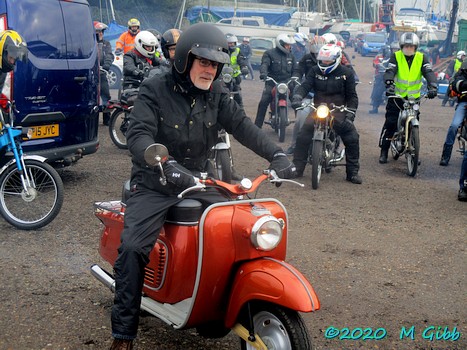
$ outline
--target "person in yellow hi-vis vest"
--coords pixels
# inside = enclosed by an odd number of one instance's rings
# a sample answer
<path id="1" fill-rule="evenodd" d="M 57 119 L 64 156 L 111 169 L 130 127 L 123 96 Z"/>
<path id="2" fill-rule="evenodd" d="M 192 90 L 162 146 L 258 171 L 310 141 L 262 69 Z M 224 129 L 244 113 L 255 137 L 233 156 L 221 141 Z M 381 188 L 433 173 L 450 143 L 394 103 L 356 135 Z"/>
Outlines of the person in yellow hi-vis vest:
<path id="1" fill-rule="evenodd" d="M 401 35 L 399 42 L 400 50 L 391 55 L 384 77 L 388 96 L 397 95 L 406 98 L 411 97 L 420 98 L 423 83 L 422 76 L 427 80 L 427 97 L 431 99 L 437 96 L 437 81 L 431 65 L 428 56 L 422 53 L 417 51 L 419 44 L 419 37 L 414 33 L 408 32 Z M 397 129 L 397 122 L 399 113 L 403 106 L 403 99 L 389 98 L 387 102 L 385 120 L 379 141 L 381 152 L 379 160 L 381 164 L 387 163 L 388 159 L 388 153 L 390 146 L 390 141 Z"/>

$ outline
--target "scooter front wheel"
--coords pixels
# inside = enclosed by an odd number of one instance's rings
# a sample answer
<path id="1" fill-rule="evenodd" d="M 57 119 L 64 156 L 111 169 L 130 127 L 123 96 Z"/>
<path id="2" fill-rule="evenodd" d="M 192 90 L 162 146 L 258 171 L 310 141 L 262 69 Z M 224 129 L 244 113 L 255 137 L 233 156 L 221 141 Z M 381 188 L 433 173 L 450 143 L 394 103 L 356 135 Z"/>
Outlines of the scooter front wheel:
<path id="1" fill-rule="evenodd" d="M 277 305 L 260 303 L 262 304 L 253 305 L 251 309 L 254 328 L 254 332 L 259 335 L 261 339 L 269 349 L 294 350 L 305 350 L 312 349 L 312 345 L 307 330 L 306 325 L 297 311 L 291 310 Z M 252 350 L 256 348 L 241 338 L 241 350 Z M 249 322 L 244 320 L 243 325 L 246 326 Z"/>
<path id="2" fill-rule="evenodd" d="M 215 164 L 218 177 L 220 180 L 229 183 L 233 182 L 232 181 L 232 164 L 229 150 L 225 149 L 224 149 L 216 151 L 216 155 Z"/>
<path id="3" fill-rule="evenodd" d="M 0 213 L 10 224 L 19 229 L 26 230 L 34 230 L 45 226 L 53 220 L 58 214 L 63 203 L 64 195 L 64 189 L 62 181 L 57 171 L 48 164 L 35 160 L 27 159 L 25 162 L 25 170 L 31 183 L 24 188 L 21 176 L 22 174 L 18 171 L 16 162 L 9 166 L 0 177 Z"/>
<path id="4" fill-rule="evenodd" d="M 110 137 L 116 146 L 120 149 L 128 149 L 126 138 L 126 133 L 128 129 L 129 121 L 129 112 L 122 110 L 117 110 L 111 114 L 109 124 L 109 131 Z"/>

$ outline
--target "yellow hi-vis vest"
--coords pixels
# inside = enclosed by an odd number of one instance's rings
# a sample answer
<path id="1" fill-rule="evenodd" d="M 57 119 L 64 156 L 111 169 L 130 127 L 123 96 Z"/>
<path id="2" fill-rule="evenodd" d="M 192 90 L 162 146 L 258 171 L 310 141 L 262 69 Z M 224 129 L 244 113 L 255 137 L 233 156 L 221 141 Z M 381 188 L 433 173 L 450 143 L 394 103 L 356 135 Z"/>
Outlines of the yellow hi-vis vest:
<path id="1" fill-rule="evenodd" d="M 234 51 L 231 53 L 230 58 L 230 65 L 233 70 L 233 77 L 236 77 L 240 75 L 241 74 L 241 70 L 239 65 L 237 61 L 238 56 L 240 52 L 240 50 L 237 46 Z"/>
<path id="2" fill-rule="evenodd" d="M 454 66 L 454 70 L 453 70 L 455 74 L 458 70 L 459 70 L 463 62 L 463 61 L 456 58 L 456 60 Z"/>
<path id="3" fill-rule="evenodd" d="M 403 97 L 410 96 L 416 98 L 420 98 L 420 91 L 422 87 L 422 72 L 423 54 L 419 52 L 416 52 L 410 68 L 410 70 L 406 59 L 402 51 L 400 50 L 396 52 L 395 51 L 395 55 L 398 67 L 397 73 L 394 81 L 395 83 L 395 93 Z"/>

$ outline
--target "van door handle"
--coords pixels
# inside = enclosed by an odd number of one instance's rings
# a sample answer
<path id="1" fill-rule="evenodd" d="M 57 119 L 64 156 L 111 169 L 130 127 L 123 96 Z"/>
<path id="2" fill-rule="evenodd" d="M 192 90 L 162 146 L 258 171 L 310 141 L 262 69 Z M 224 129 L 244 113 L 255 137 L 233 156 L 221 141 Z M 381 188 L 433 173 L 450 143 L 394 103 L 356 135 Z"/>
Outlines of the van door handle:
<path id="1" fill-rule="evenodd" d="M 87 79 L 87 77 L 74 77 L 74 81 L 80 84 L 83 84 Z"/>

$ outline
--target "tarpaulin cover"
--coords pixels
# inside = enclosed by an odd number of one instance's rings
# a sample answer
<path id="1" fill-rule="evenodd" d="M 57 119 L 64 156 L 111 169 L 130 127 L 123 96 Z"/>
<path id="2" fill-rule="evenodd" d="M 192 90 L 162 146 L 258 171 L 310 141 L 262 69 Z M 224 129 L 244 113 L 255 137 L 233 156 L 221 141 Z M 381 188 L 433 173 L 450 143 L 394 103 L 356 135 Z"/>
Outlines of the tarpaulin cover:
<path id="1" fill-rule="evenodd" d="M 201 21 L 207 21 L 216 22 L 224 18 L 229 18 L 234 16 L 234 9 L 227 7 L 216 7 L 194 6 L 194 7 L 187 9 L 185 15 L 191 24 Z M 247 8 L 249 9 L 236 9 L 236 17 L 244 17 L 259 16 L 264 18 L 266 24 L 284 26 L 296 10 L 295 8 L 283 9 L 279 10 L 261 9 Z"/>
<path id="2" fill-rule="evenodd" d="M 104 38 L 109 41 L 111 40 L 118 39 L 118 38 L 121 34 L 122 33 L 128 30 L 127 26 L 120 25 L 115 22 L 116 21 L 112 21 L 108 24 L 108 28 L 104 31 Z"/>

